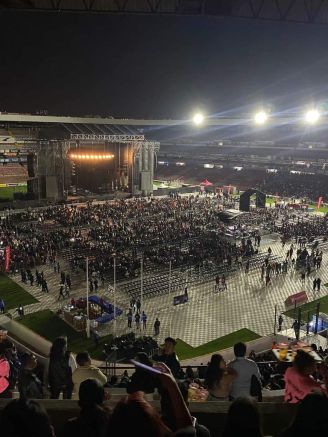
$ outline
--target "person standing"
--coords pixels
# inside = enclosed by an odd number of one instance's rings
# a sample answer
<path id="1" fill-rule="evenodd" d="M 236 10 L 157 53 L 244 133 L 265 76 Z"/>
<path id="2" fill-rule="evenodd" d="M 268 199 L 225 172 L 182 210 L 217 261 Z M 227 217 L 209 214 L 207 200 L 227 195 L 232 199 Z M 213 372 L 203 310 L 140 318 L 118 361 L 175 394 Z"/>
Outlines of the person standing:
<path id="1" fill-rule="evenodd" d="M 320 291 L 321 285 L 321 279 L 319 278 L 317 278 L 317 291 L 321 292 Z"/>
<path id="2" fill-rule="evenodd" d="M 73 358 L 68 350 L 67 352 L 67 341 L 65 337 L 57 337 L 54 341 L 51 347 L 48 374 L 48 380 L 50 388 L 51 399 L 58 399 L 61 392 L 63 392 L 63 399 L 70 399 L 72 394 L 73 385 L 72 378 L 72 369 L 69 362 L 73 360 Z"/>
<path id="3" fill-rule="evenodd" d="M 248 259 L 245 266 L 245 274 L 248 274 L 249 272 L 250 265 L 250 261 Z"/>
<path id="4" fill-rule="evenodd" d="M 164 342 L 164 346 L 161 354 L 154 357 L 154 360 L 157 361 L 161 362 L 167 365 L 171 371 L 173 376 L 176 378 L 180 378 L 181 376 L 181 366 L 175 351 L 176 341 L 171 337 L 167 337 Z"/>
<path id="5" fill-rule="evenodd" d="M 9 380 L 10 374 L 10 365 L 8 360 L 6 356 L 6 345 L 3 341 L 0 344 L 0 376 L 1 374 L 0 381 L 0 398 L 10 398 L 12 397 L 12 393 L 11 393 Z"/>
<path id="6" fill-rule="evenodd" d="M 66 274 L 66 283 L 69 289 L 70 291 L 71 289 L 71 282 L 70 275 L 68 274 Z"/>
<path id="7" fill-rule="evenodd" d="M 65 299 L 64 289 L 64 285 L 62 284 L 61 283 L 59 292 L 58 301 L 59 301 L 61 297 L 64 299 Z"/>
<path id="8" fill-rule="evenodd" d="M 317 279 L 316 277 L 313 281 L 313 292 L 316 291 L 317 285 Z"/>
<path id="9" fill-rule="evenodd" d="M 2 315 L 5 311 L 5 303 L 3 299 L 1 297 L 0 300 L 0 312 Z"/>
<path id="10" fill-rule="evenodd" d="M 41 382 L 34 372 L 37 365 L 37 360 L 34 354 L 29 354 L 25 360 L 25 364 L 23 368 L 20 373 L 18 381 L 18 388 L 21 398 L 28 399 L 44 399 L 42 384 Z"/>
<path id="11" fill-rule="evenodd" d="M 140 313 L 141 307 L 141 303 L 139 297 L 136 302 L 136 305 L 137 313 Z"/>
<path id="12" fill-rule="evenodd" d="M 135 317 L 136 329 L 139 330 L 140 330 L 140 316 L 139 312 L 136 312 Z"/>
<path id="13" fill-rule="evenodd" d="M 154 328 L 155 336 L 158 336 L 160 332 L 160 322 L 158 318 L 157 317 L 154 323 Z"/>
<path id="14" fill-rule="evenodd" d="M 296 340 L 299 340 L 300 330 L 300 323 L 295 319 L 291 327 L 292 328 L 294 329 L 295 336 Z"/>
<path id="15" fill-rule="evenodd" d="M 278 320 L 278 331 L 280 332 L 282 329 L 282 325 L 284 320 L 282 316 L 282 314 L 280 314 Z"/>
<path id="16" fill-rule="evenodd" d="M 87 351 L 82 351 L 84 352 L 79 352 L 76 356 L 76 360 L 78 367 L 74 371 L 72 375 L 72 380 L 74 385 L 73 392 L 73 399 L 79 399 L 79 394 L 80 384 L 84 381 L 88 379 L 94 379 L 98 381 L 102 386 L 107 383 L 107 377 L 103 374 L 99 368 L 91 364 L 91 359 Z"/>
<path id="17" fill-rule="evenodd" d="M 128 323 L 128 328 L 132 328 L 132 311 L 130 308 L 127 315 Z"/>
<path id="18" fill-rule="evenodd" d="M 22 319 L 23 318 L 25 314 L 24 307 L 21 305 L 19 305 L 17 309 L 14 311 L 17 312 L 20 319 Z"/>
<path id="19" fill-rule="evenodd" d="M 147 328 L 147 316 L 145 312 L 143 310 L 142 312 L 142 319 L 143 329 L 146 330 Z"/>
<path id="20" fill-rule="evenodd" d="M 221 280 L 222 290 L 227 290 L 227 288 L 226 279 L 224 274 L 222 274 Z"/>
<path id="21" fill-rule="evenodd" d="M 265 273 L 266 268 L 265 264 L 262 264 L 261 269 L 261 281 L 263 281 Z"/>

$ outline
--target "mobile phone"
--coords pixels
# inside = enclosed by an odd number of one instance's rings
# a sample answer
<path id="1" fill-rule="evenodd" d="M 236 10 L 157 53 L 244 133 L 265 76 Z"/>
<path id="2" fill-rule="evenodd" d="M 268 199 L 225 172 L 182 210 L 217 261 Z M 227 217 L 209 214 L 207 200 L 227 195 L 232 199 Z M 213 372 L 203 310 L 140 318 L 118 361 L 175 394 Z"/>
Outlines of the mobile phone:
<path id="1" fill-rule="evenodd" d="M 131 359 L 133 360 L 130 360 L 135 366 L 154 373 L 158 374 L 162 374 L 163 372 L 155 368 L 144 364 L 138 361 Z"/>

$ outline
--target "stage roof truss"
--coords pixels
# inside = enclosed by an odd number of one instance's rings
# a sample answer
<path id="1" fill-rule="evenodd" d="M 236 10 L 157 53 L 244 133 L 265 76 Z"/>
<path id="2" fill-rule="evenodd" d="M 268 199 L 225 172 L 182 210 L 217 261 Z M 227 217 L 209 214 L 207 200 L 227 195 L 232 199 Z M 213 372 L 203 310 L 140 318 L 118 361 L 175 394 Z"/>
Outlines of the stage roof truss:
<path id="1" fill-rule="evenodd" d="M 142 141 L 144 140 L 144 135 L 120 135 L 98 134 L 71 134 L 70 136 L 71 140 L 76 140 L 89 141 L 87 140 L 96 141 L 101 141 L 120 142 L 125 143 L 123 142 Z"/>
<path id="2" fill-rule="evenodd" d="M 226 17 L 301 23 L 322 24 L 328 24 L 328 0 L 105 0 L 21 0 L 9 1 L 1 0 L 0 9 L 9 10 L 15 9 L 33 11 L 71 12 L 123 14 L 139 14 L 184 15 Z"/>

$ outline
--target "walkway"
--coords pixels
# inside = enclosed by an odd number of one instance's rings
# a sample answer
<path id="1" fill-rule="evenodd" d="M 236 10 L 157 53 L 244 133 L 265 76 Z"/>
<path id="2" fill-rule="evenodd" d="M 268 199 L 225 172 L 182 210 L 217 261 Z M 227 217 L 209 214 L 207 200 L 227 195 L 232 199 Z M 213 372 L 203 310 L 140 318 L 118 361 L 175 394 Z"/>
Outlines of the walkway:
<path id="1" fill-rule="evenodd" d="M 272 284 L 267 287 L 260 281 L 260 267 L 250 270 L 248 276 L 240 271 L 227 278 L 228 290 L 218 294 L 213 293 L 214 281 L 210 283 L 189 287 L 189 303 L 173 307 L 173 296 L 164 295 L 144 300 L 144 308 L 148 316 L 148 330 L 136 334 L 152 335 L 154 319 L 158 317 L 161 322 L 160 342 L 168 335 L 179 338 L 195 347 L 202 344 L 242 328 L 247 328 L 261 335 L 272 334 L 274 325 L 274 309 L 277 304 L 279 312 L 284 310 L 284 301 L 288 296 L 304 289 L 308 292 L 309 301 L 325 295 L 328 290 L 324 285 L 328 280 L 328 254 L 325 250 L 321 269 L 317 272 L 322 280 L 321 292 L 312 293 L 312 286 L 313 274 L 306 281 L 305 288 L 301 284 L 300 275 L 291 270 L 286 274 L 273 277 Z M 19 276 L 12 278 L 38 299 L 39 303 L 26 306 L 26 314 L 45 309 L 56 311 L 61 308 L 65 301 L 58 301 L 60 274 L 54 273 L 52 267 L 44 265 L 43 269 L 49 288 L 50 294 L 43 293 L 38 287 L 21 284 Z M 269 245 L 274 254 L 284 259 L 289 243 L 283 249 L 277 236 L 272 235 L 262 238 L 261 252 L 266 252 Z M 71 297 L 77 298 L 86 295 L 86 286 L 83 272 L 77 274 L 71 273 L 72 285 Z M 126 314 L 117 319 L 116 328 L 117 336 L 128 332 Z M 116 305 L 127 312 L 129 301 L 126 295 L 118 291 L 116 298 Z M 113 295 L 101 288 L 97 292 L 107 300 L 113 301 Z M 112 321 L 100 330 L 101 334 L 113 332 L 114 324 Z M 68 273 L 68 267 L 66 262 L 62 259 L 61 266 L 64 271 Z M 285 318 L 285 328 L 290 328 L 292 321 Z"/>

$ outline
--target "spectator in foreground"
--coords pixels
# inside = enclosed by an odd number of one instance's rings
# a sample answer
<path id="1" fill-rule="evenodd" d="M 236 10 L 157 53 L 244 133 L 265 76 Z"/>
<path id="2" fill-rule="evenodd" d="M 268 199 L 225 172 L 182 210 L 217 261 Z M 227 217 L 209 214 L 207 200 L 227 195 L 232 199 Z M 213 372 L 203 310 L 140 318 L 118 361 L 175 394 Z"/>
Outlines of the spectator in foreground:
<path id="1" fill-rule="evenodd" d="M 10 398 L 11 396 L 10 386 L 9 381 L 10 369 L 10 365 L 7 359 L 5 354 L 6 352 L 6 346 L 4 342 L 0 343 L 0 398 Z"/>
<path id="2" fill-rule="evenodd" d="M 107 436 L 112 437 L 131 436 L 136 434 L 136 429 L 139 436 L 147 437 L 151 437 L 155 436 L 160 437 L 165 437 L 169 435 L 170 431 L 162 421 L 158 413 L 143 397 L 143 392 L 135 392 L 120 400 L 115 407 L 109 421 L 108 432 Z"/>
<path id="3" fill-rule="evenodd" d="M 34 371 L 37 366 L 37 360 L 34 354 L 29 354 L 26 358 L 23 368 L 20 373 L 18 381 L 18 388 L 21 398 L 32 399 L 43 399 L 43 390 L 41 382 L 34 372 Z"/>
<path id="4" fill-rule="evenodd" d="M 158 382 L 156 376 L 152 373 L 139 367 L 136 367 L 135 372 L 132 374 L 131 379 L 127 386 L 127 393 L 131 394 L 137 391 L 141 391 L 145 393 L 154 393 L 156 386 L 157 388 Z M 136 357 L 136 360 L 153 368 L 153 364 L 149 358 L 148 358 L 147 354 L 143 352 L 139 352 Z"/>
<path id="5" fill-rule="evenodd" d="M 142 392 L 136 392 L 124 398 L 115 406 L 109 422 L 107 437 L 118 437 L 135 435 L 137 430 L 138 435 L 145 437 L 165 437 L 173 435 L 174 432 L 183 432 L 185 436 L 195 436 L 195 431 L 192 427 L 192 419 L 179 389 L 168 367 L 162 363 L 158 363 L 156 367 L 160 369 L 163 373 L 159 374 L 158 379 L 161 387 L 162 401 L 165 395 L 166 415 L 170 424 L 172 424 L 171 430 L 166 426 L 155 409 L 144 399 Z"/>
<path id="6" fill-rule="evenodd" d="M 88 379 L 94 379 L 98 381 L 102 386 L 107 383 L 107 377 L 103 374 L 99 368 L 91 364 L 91 359 L 88 352 L 84 351 L 77 354 L 76 357 L 76 361 L 78 365 L 77 369 L 75 369 L 72 375 L 72 379 L 74 386 L 73 392 L 74 392 L 73 398 L 78 400 L 78 396 L 80 385 L 82 382 Z"/>
<path id="7" fill-rule="evenodd" d="M 54 340 L 50 352 L 49 370 L 48 375 L 48 380 L 50 388 L 51 399 L 58 399 L 62 391 L 63 395 L 63 399 L 70 399 L 72 395 L 73 384 L 72 379 L 72 370 L 70 364 L 70 357 L 71 355 L 69 351 L 67 351 L 67 341 L 65 337 L 59 337 Z"/>
<path id="8" fill-rule="evenodd" d="M 103 402 L 105 398 L 105 392 L 101 383 L 95 379 L 87 379 L 80 383 L 78 395 L 79 399 L 80 412 L 79 416 L 68 420 L 64 428 L 63 437 L 103 437 L 105 432 L 110 414 L 110 409 L 104 406 Z"/>
<path id="9" fill-rule="evenodd" d="M 251 395 L 251 389 L 252 377 L 256 377 L 258 382 L 260 385 L 261 378 L 259 370 L 257 364 L 253 361 L 245 358 L 246 352 L 246 345 L 241 342 L 234 344 L 234 353 L 236 358 L 228 364 L 228 367 L 236 371 L 236 376 L 232 382 L 230 393 L 230 396 L 232 400 L 237 398 Z"/>
<path id="10" fill-rule="evenodd" d="M 8 362 L 10 367 L 9 378 L 9 384 L 8 393 L 12 393 L 15 389 L 18 379 L 19 374 L 21 369 L 21 363 L 14 343 L 7 338 L 1 343 L 5 350 L 5 356 Z"/>
<path id="11" fill-rule="evenodd" d="M 0 423 L 1 435 L 13 437 L 55 437 L 54 431 L 47 414 L 43 407 L 35 400 L 20 399 L 16 399 L 7 404 L 2 413 Z"/>
<path id="12" fill-rule="evenodd" d="M 261 422 L 259 413 L 256 401 L 254 399 L 245 397 L 246 398 L 237 398 L 231 405 L 228 412 L 226 425 L 223 433 L 223 437 L 262 437 Z"/>
<path id="13" fill-rule="evenodd" d="M 298 437 L 314 435 L 323 435 L 327 432 L 328 426 L 328 397 L 323 393 L 318 392 L 316 393 L 311 393 L 305 396 L 303 400 L 299 403 L 296 415 L 291 425 L 282 433 L 281 437 Z"/>
<path id="14" fill-rule="evenodd" d="M 224 358 L 219 354 L 214 354 L 212 356 L 206 372 L 205 383 L 209 393 L 207 400 L 210 401 L 228 401 L 231 388 L 231 384 L 236 377 L 238 373 L 231 367 L 227 367 Z"/>
<path id="15" fill-rule="evenodd" d="M 321 365 L 318 370 L 324 384 L 315 381 L 311 375 L 316 371 L 316 363 L 314 358 L 309 353 L 299 350 L 294 360 L 293 367 L 288 368 L 285 373 L 285 401 L 291 403 L 297 403 L 302 400 L 305 396 L 313 391 L 323 391 L 327 394 L 327 370 L 324 364 Z"/>

